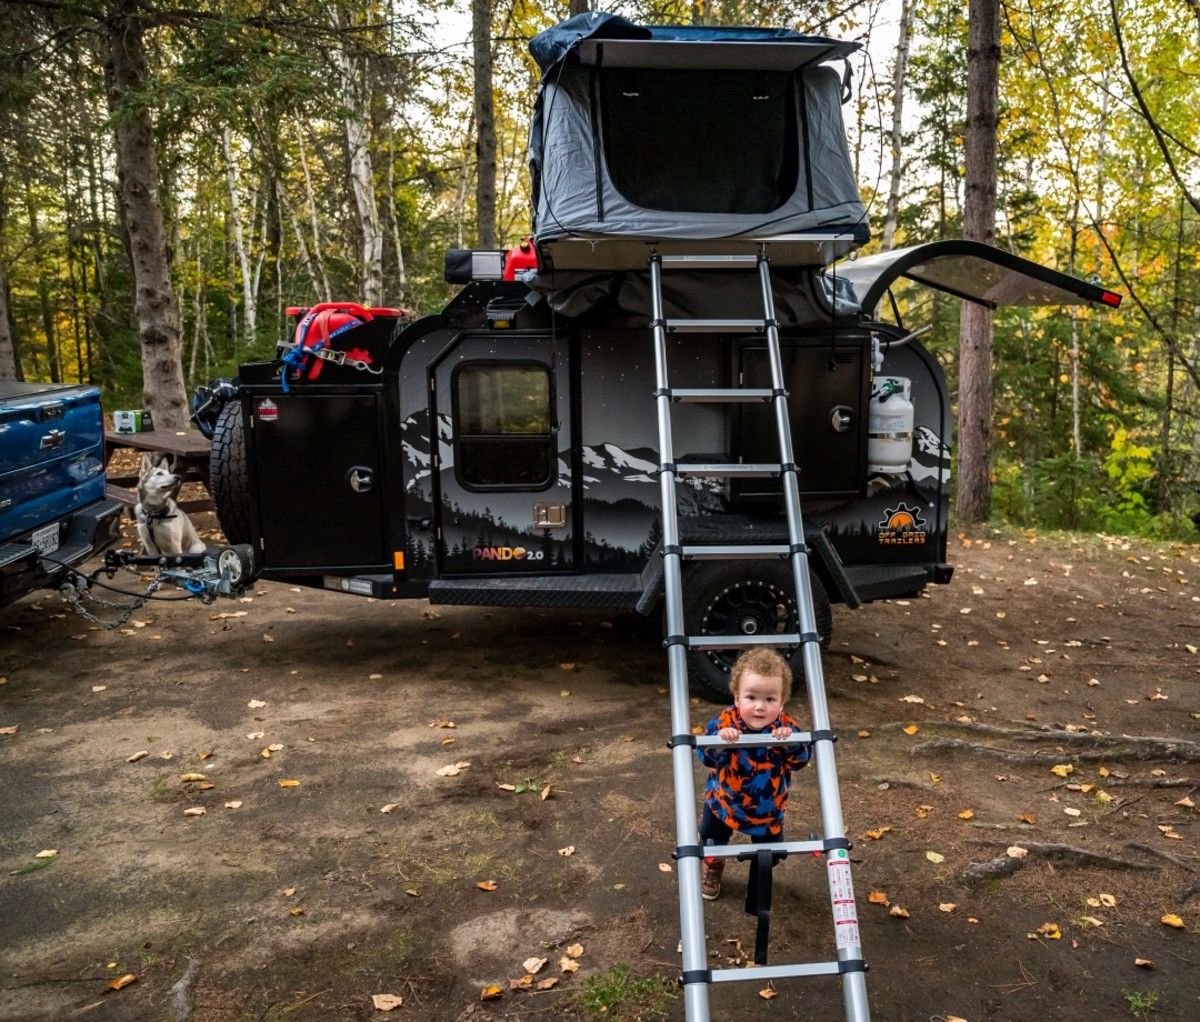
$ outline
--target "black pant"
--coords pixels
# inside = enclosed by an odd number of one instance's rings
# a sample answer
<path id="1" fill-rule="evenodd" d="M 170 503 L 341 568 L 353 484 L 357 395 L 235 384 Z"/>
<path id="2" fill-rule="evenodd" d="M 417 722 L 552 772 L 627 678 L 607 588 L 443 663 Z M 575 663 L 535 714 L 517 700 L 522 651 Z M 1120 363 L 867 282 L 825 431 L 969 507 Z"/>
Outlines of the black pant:
<path id="1" fill-rule="evenodd" d="M 734 829 L 718 818 L 706 803 L 703 810 L 699 826 L 699 836 L 701 845 L 711 844 L 722 845 L 728 844 Z M 746 910 L 749 914 L 756 915 L 764 908 L 768 910 L 770 898 L 769 871 L 764 892 L 766 905 L 759 905 L 759 873 L 757 859 L 752 857 L 747 881 Z M 759 844 L 784 841 L 782 829 L 778 835 L 762 834 L 749 836 L 752 844 Z"/>

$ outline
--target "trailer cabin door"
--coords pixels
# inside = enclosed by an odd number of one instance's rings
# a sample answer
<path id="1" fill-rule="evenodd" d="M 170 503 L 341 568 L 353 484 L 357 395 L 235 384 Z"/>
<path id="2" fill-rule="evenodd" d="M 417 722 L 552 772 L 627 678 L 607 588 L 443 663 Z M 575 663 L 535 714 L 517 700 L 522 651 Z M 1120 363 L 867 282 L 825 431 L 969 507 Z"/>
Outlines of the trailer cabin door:
<path id="1" fill-rule="evenodd" d="M 510 335 L 493 332 L 462 335 L 431 369 L 432 399 L 438 432 L 435 504 L 438 568 L 440 576 L 500 576 L 568 571 L 575 569 L 575 526 L 572 493 L 569 365 L 565 343 L 548 337 Z"/>

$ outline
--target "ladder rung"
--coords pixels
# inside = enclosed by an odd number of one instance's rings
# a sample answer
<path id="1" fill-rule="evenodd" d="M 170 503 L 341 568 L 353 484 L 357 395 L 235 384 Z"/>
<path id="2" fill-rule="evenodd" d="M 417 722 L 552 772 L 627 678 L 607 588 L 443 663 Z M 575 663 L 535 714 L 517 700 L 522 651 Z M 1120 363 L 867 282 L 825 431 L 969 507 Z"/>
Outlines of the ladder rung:
<path id="1" fill-rule="evenodd" d="M 800 645 L 801 637 L 797 632 L 787 634 L 708 636 L 686 637 L 686 648 L 699 650 L 714 649 L 730 649 L 757 646 L 766 646 L 779 647 Z"/>
<path id="2" fill-rule="evenodd" d="M 681 550 L 683 558 L 688 560 L 757 559 L 782 558 L 788 556 L 790 549 L 786 544 L 768 544 L 766 545 L 737 545 L 683 546 Z"/>
<path id="3" fill-rule="evenodd" d="M 712 983 L 746 980 L 755 980 L 760 981 L 805 976 L 836 975 L 841 971 L 841 963 L 835 961 L 815 963 L 799 963 L 787 965 L 767 966 L 711 970 L 710 979 Z"/>
<path id="4" fill-rule="evenodd" d="M 756 254 L 725 254 L 723 255 L 661 255 L 661 264 L 664 269 L 684 268 L 695 269 L 756 266 L 759 258 Z"/>
<path id="5" fill-rule="evenodd" d="M 774 392 L 766 388 L 709 388 L 697 389 L 671 388 L 667 394 L 675 401 L 691 403 L 711 402 L 715 403 L 768 402 L 772 399 Z"/>
<path id="6" fill-rule="evenodd" d="M 669 319 L 664 322 L 669 331 L 685 333 L 718 332 L 747 332 L 762 331 L 765 327 L 765 321 L 761 319 Z"/>
<path id="7" fill-rule="evenodd" d="M 770 733 L 762 734 L 742 734 L 736 742 L 728 742 L 716 735 L 703 735 L 695 736 L 695 747 L 710 747 L 714 746 L 729 747 L 746 746 L 753 747 L 767 745 L 801 744 L 813 741 L 811 732 L 794 732 L 788 739 L 780 739 L 773 737 Z"/>
<path id="8" fill-rule="evenodd" d="M 724 477 L 753 478 L 777 476 L 782 472 L 782 465 L 776 464 L 682 464 L 675 467 L 676 474 L 681 476 L 696 477 Z"/>
<path id="9" fill-rule="evenodd" d="M 816 852 L 824 853 L 825 849 L 823 841 L 817 840 L 781 842 L 746 844 L 704 846 L 702 850 L 705 858 L 736 858 L 744 854 L 759 850 L 765 850 L 801 854 Z"/>

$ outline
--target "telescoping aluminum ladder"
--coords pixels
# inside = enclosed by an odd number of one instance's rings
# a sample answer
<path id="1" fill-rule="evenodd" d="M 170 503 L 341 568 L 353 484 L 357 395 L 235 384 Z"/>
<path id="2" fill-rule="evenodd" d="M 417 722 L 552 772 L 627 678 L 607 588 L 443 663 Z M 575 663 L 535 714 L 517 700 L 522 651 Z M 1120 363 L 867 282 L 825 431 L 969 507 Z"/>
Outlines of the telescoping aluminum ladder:
<path id="1" fill-rule="evenodd" d="M 865 978 L 848 850 L 844 829 L 811 588 L 769 265 L 765 251 L 755 255 L 651 256 L 650 266 L 657 389 L 655 393 L 659 439 L 665 597 L 677 850 L 685 1007 L 687 1022 L 709 1022 L 708 984 L 739 980 L 766 981 L 788 977 L 841 975 L 846 1022 L 869 1022 Z M 687 653 L 688 649 L 733 649 L 760 645 L 801 647 L 812 731 L 793 736 L 788 742 L 811 742 L 824 839 L 751 845 L 699 846 L 693 756 L 696 747 L 725 744 L 718 737 L 692 735 L 689 708 Z M 837 950 L 837 961 L 710 970 L 707 957 L 700 880 L 702 857 L 759 857 L 769 882 L 771 856 L 817 852 L 825 854 Z M 785 635 L 685 636 L 681 561 L 692 559 L 789 558 L 795 580 L 798 633 Z M 675 489 L 677 479 L 700 476 L 714 478 L 780 477 L 790 542 L 786 545 L 681 546 Z M 772 403 L 779 442 L 778 464 L 674 464 L 671 412 L 673 402 L 755 402 Z M 771 388 L 683 389 L 669 387 L 667 341 L 669 332 L 763 333 L 766 340 L 771 376 Z M 732 269 L 758 270 L 764 311 L 763 320 L 665 320 L 662 279 L 663 270 Z M 739 745 L 761 745 L 780 741 L 769 736 L 742 736 Z M 755 960 L 766 961 L 761 938 Z M 760 914 L 760 938 L 766 936 Z"/>

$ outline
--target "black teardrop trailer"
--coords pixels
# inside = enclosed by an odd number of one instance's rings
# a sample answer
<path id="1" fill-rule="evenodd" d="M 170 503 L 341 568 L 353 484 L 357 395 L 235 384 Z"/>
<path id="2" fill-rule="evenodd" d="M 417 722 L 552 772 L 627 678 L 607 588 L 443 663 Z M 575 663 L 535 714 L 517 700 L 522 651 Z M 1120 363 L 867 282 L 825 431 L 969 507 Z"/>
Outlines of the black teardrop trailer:
<path id="1" fill-rule="evenodd" d="M 984 245 L 950 240 L 836 264 L 868 238 L 841 124 L 844 79 L 824 62 L 845 58 L 856 45 L 794 35 L 720 37 L 719 30 L 677 30 L 650 38 L 606 38 L 603 21 L 589 38 L 539 53 L 544 75 L 530 143 L 536 216 L 532 238 L 508 252 L 458 251 L 447 255 L 447 279 L 465 286 L 440 313 L 418 319 L 344 303 L 299 310 L 295 335 L 274 360 L 246 363 L 214 427 L 211 479 L 219 521 L 231 543 L 251 545 L 259 578 L 379 598 L 428 598 L 432 603 L 522 607 L 583 607 L 655 613 L 663 588 L 653 350 L 647 260 L 654 254 L 768 257 L 804 512 L 817 626 L 827 643 L 834 602 L 853 607 L 951 580 L 946 558 L 951 409 L 943 372 L 917 335 L 875 317 L 892 284 L 904 277 L 984 305 L 1118 303 L 1113 293 Z M 688 564 L 688 634 L 784 634 L 796 631 L 790 566 L 785 558 Z M 692 479 L 679 487 L 681 542 L 786 544 L 778 478 Z M 757 462 L 775 441 L 769 399 L 732 404 L 694 400 L 674 411 L 676 464 Z M 716 327 L 711 332 L 670 334 L 671 388 L 770 387 L 762 335 Z M 715 321 L 763 316 L 757 277 L 740 271 L 674 272 L 663 286 L 668 315 Z M 688 653 L 698 693 L 724 699 L 732 650 Z"/>

